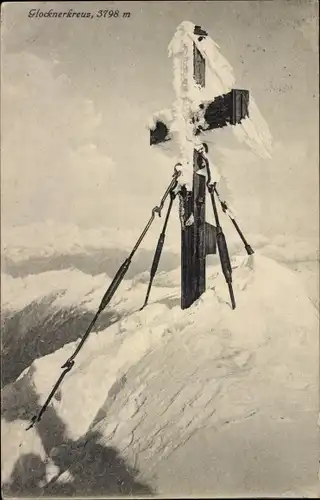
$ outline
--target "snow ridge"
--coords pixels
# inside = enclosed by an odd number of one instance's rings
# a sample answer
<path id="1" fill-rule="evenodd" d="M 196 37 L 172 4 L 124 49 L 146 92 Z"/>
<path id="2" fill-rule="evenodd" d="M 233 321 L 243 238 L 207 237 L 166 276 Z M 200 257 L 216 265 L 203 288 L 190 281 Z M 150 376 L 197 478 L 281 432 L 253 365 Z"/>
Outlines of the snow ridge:
<path id="1" fill-rule="evenodd" d="M 253 418 L 263 412 L 274 418 L 292 415 L 292 410 L 288 401 L 295 401 L 296 407 L 303 407 L 303 411 L 313 411 L 317 386 L 317 338 L 318 316 L 295 275 L 287 269 L 271 260 L 256 254 L 248 259 L 238 258 L 234 263 L 234 282 L 238 308 L 231 312 L 227 289 L 219 267 L 214 266 L 208 269 L 208 291 L 186 312 L 181 310 L 179 304 L 179 273 L 171 273 L 171 287 L 154 286 L 149 307 L 142 311 L 138 311 L 147 284 L 139 281 L 119 292 L 118 306 L 123 312 L 126 308 L 130 313 L 101 332 L 93 332 L 80 352 L 73 369 L 66 378 L 50 410 L 43 417 L 41 426 L 50 426 L 52 410 L 64 424 L 68 438 L 72 440 L 83 439 L 91 432 L 98 432 L 101 446 L 114 445 L 133 466 L 137 466 L 146 480 L 151 480 L 158 466 L 158 459 L 168 457 L 191 438 L 200 429 L 209 428 L 215 432 L 231 423 Z M 26 369 L 14 386 L 23 383 L 32 388 L 38 396 L 39 405 L 43 402 L 60 372 L 60 368 L 76 347 L 78 340 L 34 362 L 30 369 Z M 9 387 L 4 390 L 3 435 L 5 449 L 18 448 L 26 416 L 21 396 Z M 9 480 L 17 452 L 7 454 L 5 473 Z M 34 438 L 34 452 L 44 455 L 35 428 L 29 431 Z M 5 417 L 15 408 L 21 418 L 12 425 Z M 68 472 L 62 467 L 56 472 L 57 476 Z M 27 444 L 23 444 L 20 453 L 25 452 Z"/>

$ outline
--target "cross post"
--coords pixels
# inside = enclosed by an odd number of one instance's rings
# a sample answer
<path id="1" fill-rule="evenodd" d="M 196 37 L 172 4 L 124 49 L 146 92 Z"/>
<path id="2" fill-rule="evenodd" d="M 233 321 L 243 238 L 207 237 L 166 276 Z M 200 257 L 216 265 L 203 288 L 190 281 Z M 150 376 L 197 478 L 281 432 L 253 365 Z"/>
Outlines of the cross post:
<path id="1" fill-rule="evenodd" d="M 185 309 L 191 306 L 204 292 L 206 288 L 206 256 L 205 233 L 205 212 L 206 190 L 206 178 L 197 174 L 198 166 L 198 153 L 197 149 L 193 149 L 190 161 L 193 165 L 192 188 L 191 190 L 184 189 L 181 194 L 181 201 L 184 218 L 184 223 L 181 228 L 181 308 Z M 201 88 L 205 87 L 205 60 L 193 42 L 192 46 L 193 76 L 194 83 Z"/>
<path id="2" fill-rule="evenodd" d="M 216 97 L 211 101 L 201 99 L 201 94 L 206 85 L 206 59 L 202 52 L 201 47 L 205 42 L 208 34 L 199 26 L 195 26 L 190 23 L 182 23 L 173 39 L 171 52 L 174 60 L 174 84 L 176 95 L 176 99 L 170 112 L 172 117 L 171 123 L 163 119 L 158 118 L 150 130 L 150 145 L 156 145 L 173 139 L 174 134 L 177 135 L 179 150 L 179 161 L 182 165 L 182 174 L 180 182 L 181 258 L 181 309 L 187 309 L 206 291 L 206 255 L 210 253 L 216 253 L 214 238 L 214 227 L 206 222 L 206 176 L 199 173 L 202 168 L 201 155 L 203 148 L 201 137 L 206 131 L 240 123 L 248 114 L 249 92 L 245 90 L 232 90 Z M 188 29 L 181 30 L 183 24 L 188 25 Z"/>

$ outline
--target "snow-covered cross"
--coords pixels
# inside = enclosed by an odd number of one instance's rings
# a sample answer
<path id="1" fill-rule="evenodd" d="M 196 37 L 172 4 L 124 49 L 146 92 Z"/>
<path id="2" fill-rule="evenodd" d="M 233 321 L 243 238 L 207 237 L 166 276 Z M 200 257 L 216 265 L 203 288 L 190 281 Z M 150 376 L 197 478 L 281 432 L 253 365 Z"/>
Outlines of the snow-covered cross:
<path id="1" fill-rule="evenodd" d="M 189 307 L 205 290 L 205 259 L 207 254 L 213 252 L 208 243 L 212 238 L 212 228 L 205 220 L 205 197 L 206 180 L 203 174 L 202 164 L 199 160 L 204 151 L 202 135 L 207 131 L 228 126 L 239 126 L 233 128 L 238 139 L 247 142 L 249 146 L 262 156 L 270 156 L 271 138 L 268 128 L 252 100 L 249 108 L 249 90 L 232 89 L 235 82 L 232 68 L 219 51 L 217 45 L 200 26 L 184 20 L 179 26 L 169 46 L 169 54 L 173 59 L 173 81 L 176 97 L 172 109 L 161 111 L 154 115 L 150 129 L 150 146 L 172 141 L 178 148 L 178 160 L 181 165 L 181 175 L 179 179 L 180 197 L 180 214 L 182 229 L 181 236 L 181 282 L 182 292 L 181 305 L 183 309 Z M 219 181 L 218 171 L 213 170 L 213 182 Z M 254 116 L 251 120 L 251 110 Z"/>

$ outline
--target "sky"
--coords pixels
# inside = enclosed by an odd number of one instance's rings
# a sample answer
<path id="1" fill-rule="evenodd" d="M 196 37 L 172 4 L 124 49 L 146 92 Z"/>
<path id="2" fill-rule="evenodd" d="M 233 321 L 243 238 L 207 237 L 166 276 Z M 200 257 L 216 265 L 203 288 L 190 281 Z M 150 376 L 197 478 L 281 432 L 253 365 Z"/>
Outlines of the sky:
<path id="1" fill-rule="evenodd" d="M 274 141 L 273 158 L 262 160 L 226 131 L 217 131 L 210 149 L 228 180 L 233 206 L 245 230 L 269 236 L 278 235 L 307 238 L 317 236 L 319 225 L 319 173 L 318 18 L 317 1 L 271 1 L 117 2 L 38 2 L 7 3 L 2 6 L 1 93 L 1 184 L 2 224 L 8 228 L 51 221 L 60 224 L 73 224 L 81 228 L 142 229 L 154 205 L 158 203 L 171 177 L 174 162 L 158 148 L 149 146 L 148 119 L 159 109 L 170 107 L 174 97 L 172 82 L 172 61 L 168 58 L 167 47 L 178 25 L 185 20 L 201 25 L 219 45 L 222 53 L 234 69 L 237 87 L 249 89 L 268 124 Z M 30 18 L 27 13 L 33 8 L 42 10 L 89 12 L 95 14 L 101 9 L 112 8 L 131 13 L 130 18 Z"/>

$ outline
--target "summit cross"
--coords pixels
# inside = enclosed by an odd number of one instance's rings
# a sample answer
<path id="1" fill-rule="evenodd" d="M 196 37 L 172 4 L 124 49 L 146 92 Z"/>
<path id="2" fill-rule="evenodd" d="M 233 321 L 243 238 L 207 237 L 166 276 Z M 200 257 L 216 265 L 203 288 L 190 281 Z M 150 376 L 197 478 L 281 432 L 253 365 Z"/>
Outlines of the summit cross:
<path id="1" fill-rule="evenodd" d="M 215 228 L 206 222 L 206 177 L 203 166 L 203 155 L 208 146 L 201 141 L 206 131 L 238 124 L 249 115 L 249 90 L 232 89 L 228 92 L 216 95 L 217 84 L 213 92 L 207 81 L 207 67 L 210 51 L 207 43 L 208 33 L 200 27 L 184 21 L 178 28 L 169 46 L 169 55 L 173 57 L 174 85 L 176 99 L 168 115 L 161 117 L 161 111 L 150 128 L 150 145 L 154 146 L 169 141 L 175 141 L 179 149 L 179 161 L 181 165 L 180 188 L 181 252 L 181 308 L 185 309 L 191 306 L 206 290 L 206 271 L 205 266 L 207 254 L 216 252 L 213 242 Z M 221 91 L 226 87 L 221 81 Z"/>

